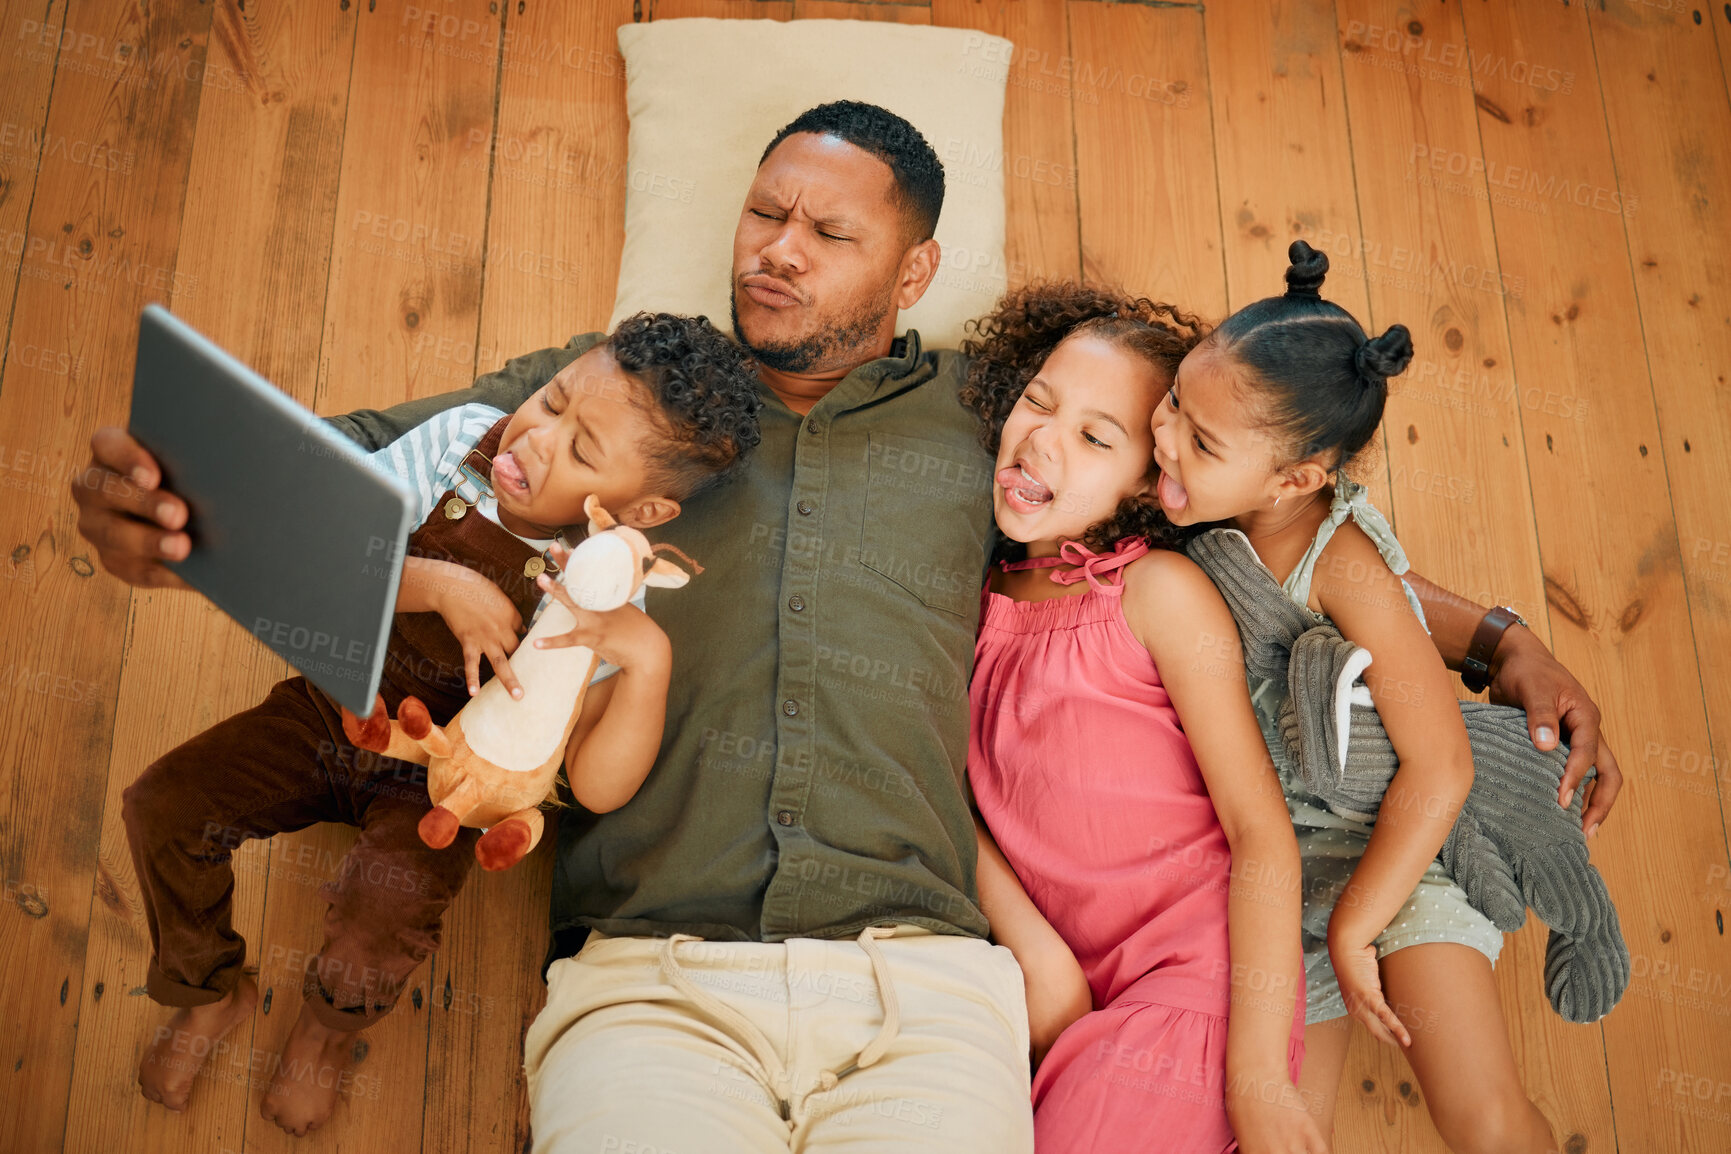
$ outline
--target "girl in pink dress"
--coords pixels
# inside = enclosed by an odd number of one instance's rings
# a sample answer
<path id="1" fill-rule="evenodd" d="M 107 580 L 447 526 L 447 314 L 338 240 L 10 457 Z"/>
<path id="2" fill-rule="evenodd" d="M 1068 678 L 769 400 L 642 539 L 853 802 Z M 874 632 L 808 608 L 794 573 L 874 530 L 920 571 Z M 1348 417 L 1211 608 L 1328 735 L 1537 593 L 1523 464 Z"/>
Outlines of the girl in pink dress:
<path id="1" fill-rule="evenodd" d="M 973 676 L 969 777 L 981 818 L 979 890 L 995 936 L 1023 965 L 1037 1069 L 1033 1087 L 1038 1151 L 1323 1152 L 1328 1147 L 1295 1086 L 1303 1047 L 1299 856 L 1279 783 L 1251 708 L 1233 620 L 1209 579 L 1183 555 L 1164 548 L 1170 531 L 1153 497 L 1151 418 L 1182 356 L 1202 335 L 1194 322 L 1168 308 L 1077 285 L 1046 285 L 1016 292 L 981 323 L 964 400 L 981 413 L 987 447 L 996 453 L 995 516 L 1004 538 L 1025 546 L 1026 559 L 996 566 L 987 585 Z"/>

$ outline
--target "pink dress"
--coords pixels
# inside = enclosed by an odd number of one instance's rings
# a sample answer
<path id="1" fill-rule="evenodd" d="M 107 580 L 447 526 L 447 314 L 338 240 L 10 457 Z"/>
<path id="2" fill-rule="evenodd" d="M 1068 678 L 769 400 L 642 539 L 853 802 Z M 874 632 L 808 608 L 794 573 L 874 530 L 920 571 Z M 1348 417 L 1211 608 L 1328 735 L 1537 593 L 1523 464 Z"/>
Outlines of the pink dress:
<path id="1" fill-rule="evenodd" d="M 982 816 L 1033 901 L 1073 950 L 1091 984 L 1095 1009 L 1065 1031 L 1035 1074 L 1033 1090 L 1037 1152 L 1159 1150 L 1203 1154 L 1236 1149 L 1223 1101 L 1230 981 L 1227 927 L 1230 850 L 1190 746 L 1152 659 L 1122 618 L 1120 568 L 1148 550 L 1134 538 L 1110 555 L 1095 555 L 1072 543 L 1052 563 L 1087 564 L 1056 576 L 1060 582 L 1089 581 L 1087 594 L 1023 603 L 986 591 L 971 687 L 970 781 Z M 1302 1053 L 1303 996 L 1298 997 L 1289 1062 L 1296 1080 Z"/>

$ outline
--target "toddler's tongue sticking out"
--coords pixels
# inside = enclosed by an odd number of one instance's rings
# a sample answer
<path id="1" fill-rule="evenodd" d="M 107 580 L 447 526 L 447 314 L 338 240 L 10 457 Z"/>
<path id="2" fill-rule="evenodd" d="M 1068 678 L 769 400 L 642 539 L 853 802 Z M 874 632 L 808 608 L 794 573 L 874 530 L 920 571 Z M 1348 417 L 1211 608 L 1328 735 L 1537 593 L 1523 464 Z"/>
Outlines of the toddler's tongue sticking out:
<path id="1" fill-rule="evenodd" d="M 495 456 L 492 466 L 492 475 L 496 488 L 505 490 L 517 497 L 527 497 L 529 490 L 528 480 L 524 471 L 511 452 L 503 452 Z"/>

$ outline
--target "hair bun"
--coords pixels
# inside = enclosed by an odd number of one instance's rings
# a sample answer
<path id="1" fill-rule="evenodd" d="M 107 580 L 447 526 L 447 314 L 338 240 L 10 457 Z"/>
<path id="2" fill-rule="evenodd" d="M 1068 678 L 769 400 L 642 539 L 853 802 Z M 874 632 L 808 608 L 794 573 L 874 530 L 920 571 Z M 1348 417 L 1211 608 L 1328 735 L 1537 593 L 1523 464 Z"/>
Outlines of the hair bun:
<path id="1" fill-rule="evenodd" d="M 1286 296 L 1320 299 L 1320 290 L 1329 269 L 1329 262 L 1326 255 L 1314 249 L 1304 240 L 1295 240 L 1289 247 L 1288 253 L 1290 265 L 1285 274 L 1287 285 Z"/>
<path id="2" fill-rule="evenodd" d="M 1401 374 L 1409 365 L 1414 354 L 1409 331 L 1404 325 L 1395 324 L 1379 336 L 1367 340 L 1355 350 L 1354 362 L 1360 376 L 1368 382 L 1382 380 Z"/>

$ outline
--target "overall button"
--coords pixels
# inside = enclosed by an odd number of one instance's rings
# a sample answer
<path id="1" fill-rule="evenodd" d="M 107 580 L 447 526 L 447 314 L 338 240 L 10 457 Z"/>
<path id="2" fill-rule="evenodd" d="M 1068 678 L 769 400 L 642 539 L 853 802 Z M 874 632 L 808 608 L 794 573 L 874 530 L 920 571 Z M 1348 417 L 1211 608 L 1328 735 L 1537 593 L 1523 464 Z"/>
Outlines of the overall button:
<path id="1" fill-rule="evenodd" d="M 794 816 L 791 811 L 781 810 L 776 816 L 777 823 L 783 826 L 788 826 L 792 824 L 794 820 Z"/>
<path id="2" fill-rule="evenodd" d="M 820 433 L 820 425 L 816 418 L 809 418 L 806 424 L 807 432 L 814 435 Z"/>
<path id="3" fill-rule="evenodd" d="M 810 501 L 802 500 L 797 503 L 797 511 L 802 515 L 810 516 L 814 510 L 813 504 Z"/>
<path id="4" fill-rule="evenodd" d="M 782 709 L 785 715 L 792 717 L 797 716 L 799 707 L 793 699 L 787 699 L 782 704 Z"/>
<path id="5" fill-rule="evenodd" d="M 805 606 L 805 602 L 802 596 L 796 594 L 791 597 L 788 602 L 790 609 L 796 612 L 802 611 Z"/>

